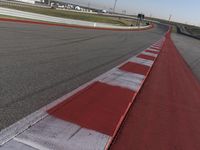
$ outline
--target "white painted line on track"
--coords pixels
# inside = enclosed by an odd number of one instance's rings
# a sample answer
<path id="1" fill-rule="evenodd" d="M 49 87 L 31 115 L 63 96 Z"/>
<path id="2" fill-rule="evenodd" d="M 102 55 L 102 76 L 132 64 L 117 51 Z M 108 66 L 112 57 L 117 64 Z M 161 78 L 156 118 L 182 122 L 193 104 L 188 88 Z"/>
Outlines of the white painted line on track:
<path id="1" fill-rule="evenodd" d="M 155 46 L 151 45 L 150 48 L 159 49 L 159 51 L 162 47 Z"/>
<path id="2" fill-rule="evenodd" d="M 146 50 L 151 50 L 152 51 L 159 52 L 159 50 L 151 48 L 147 48 Z"/>
<path id="3" fill-rule="evenodd" d="M 163 46 L 161 45 L 152 45 L 153 47 L 157 47 L 161 48 Z"/>
<path id="4" fill-rule="evenodd" d="M 14 138 L 14 142 L 15 141 L 24 145 L 21 150 L 26 150 L 27 145 L 28 146 L 32 148 L 43 150 L 62 150 L 66 149 L 73 150 L 80 150 L 82 149 L 87 150 L 91 150 L 98 149 L 96 150 L 104 149 L 104 148 L 110 137 L 110 136 L 91 130 L 83 128 L 75 124 L 61 120 L 51 116 L 49 116 L 44 119 L 36 124 L 31 128 L 27 129 L 26 131 Z M 11 146 L 10 143 L 6 143 L 10 146 Z"/>
<path id="5" fill-rule="evenodd" d="M 156 54 L 148 52 L 142 51 L 144 52 L 140 53 L 146 55 L 156 57 L 159 55 L 157 54 Z"/>
<path id="6" fill-rule="evenodd" d="M 119 70 L 117 70 L 99 82 L 102 82 L 110 85 L 117 86 L 124 88 L 126 88 L 134 91 L 138 91 L 138 89 L 139 89 L 141 85 L 143 80 L 144 80 L 145 76 L 143 75 L 127 72 Z"/>
<path id="7" fill-rule="evenodd" d="M 4 147 L 0 147 L 0 150 L 25 150 L 23 149 L 28 150 L 39 150 L 34 148 L 19 142 L 13 139 L 13 140 L 9 142 L 4 145 L 2 146 Z"/>
<path id="8" fill-rule="evenodd" d="M 128 60 L 131 62 L 132 62 L 144 65 L 151 67 L 153 65 L 154 61 L 141 58 L 137 57 L 134 57 Z"/>

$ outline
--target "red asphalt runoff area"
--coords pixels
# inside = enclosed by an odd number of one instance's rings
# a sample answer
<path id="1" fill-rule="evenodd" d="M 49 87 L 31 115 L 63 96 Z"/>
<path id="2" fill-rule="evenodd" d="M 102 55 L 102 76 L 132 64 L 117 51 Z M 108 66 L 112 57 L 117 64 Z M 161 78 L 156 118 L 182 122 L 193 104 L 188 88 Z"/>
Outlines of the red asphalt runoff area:
<path id="1" fill-rule="evenodd" d="M 191 71 L 177 50 L 170 37 L 170 32 L 166 36 L 167 38 L 163 48 L 158 58 L 143 87 L 137 97 L 117 135 L 113 143 L 110 148 L 112 150 L 200 150 L 200 84 Z"/>

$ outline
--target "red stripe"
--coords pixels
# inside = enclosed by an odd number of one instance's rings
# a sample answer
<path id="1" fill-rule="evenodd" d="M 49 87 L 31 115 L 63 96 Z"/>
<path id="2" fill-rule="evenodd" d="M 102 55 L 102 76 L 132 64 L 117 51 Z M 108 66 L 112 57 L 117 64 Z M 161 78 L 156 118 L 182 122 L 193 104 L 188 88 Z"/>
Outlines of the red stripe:
<path id="1" fill-rule="evenodd" d="M 144 65 L 136 64 L 138 63 L 129 62 L 125 64 L 121 67 L 120 68 L 120 69 L 125 71 L 139 74 L 146 75 L 147 75 L 147 74 L 150 69 L 150 67 Z"/>
<path id="2" fill-rule="evenodd" d="M 150 60 L 154 61 L 156 58 L 155 57 L 143 54 L 138 55 L 137 57 Z"/>
<path id="3" fill-rule="evenodd" d="M 79 92 L 62 103 L 53 108 L 48 111 L 49 114 L 57 118 L 74 123 L 86 128 L 98 131 L 105 134 L 112 136 L 120 121 L 120 119 L 124 114 L 127 108 L 132 101 L 135 94 L 133 91 L 126 89 L 109 85 L 100 82 L 96 82 Z"/>

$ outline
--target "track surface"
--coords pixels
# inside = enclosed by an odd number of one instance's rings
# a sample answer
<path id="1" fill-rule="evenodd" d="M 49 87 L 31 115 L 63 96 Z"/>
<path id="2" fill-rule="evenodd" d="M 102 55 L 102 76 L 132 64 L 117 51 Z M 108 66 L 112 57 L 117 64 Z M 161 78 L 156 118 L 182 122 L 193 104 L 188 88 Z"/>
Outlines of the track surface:
<path id="1" fill-rule="evenodd" d="M 180 34 L 173 33 L 172 36 L 172 38 L 174 42 L 180 53 L 183 57 L 193 72 L 194 74 L 198 79 L 200 82 L 200 40 L 199 40 Z"/>
<path id="2" fill-rule="evenodd" d="M 160 38 L 167 29 L 163 26 L 159 26 L 151 30 L 138 32 L 115 32 L 111 31 L 89 30 L 68 28 L 37 25 L 18 23 L 0 22 L 0 33 L 1 37 L 0 44 L 0 122 L 0 130 L 4 128 L 56 99 L 78 87 L 84 83 L 112 68 L 118 64 L 124 61 L 128 58 L 138 53 Z"/>
<path id="3" fill-rule="evenodd" d="M 155 64 L 153 69 L 144 85 L 133 106 L 129 112 L 123 125 L 111 147 L 111 150 L 160 150 L 200 150 L 200 127 L 200 119 L 199 121 L 200 113 L 200 85 L 197 79 L 193 75 L 191 71 L 177 50 L 170 38 L 167 38 L 166 42 L 162 51 Z"/>

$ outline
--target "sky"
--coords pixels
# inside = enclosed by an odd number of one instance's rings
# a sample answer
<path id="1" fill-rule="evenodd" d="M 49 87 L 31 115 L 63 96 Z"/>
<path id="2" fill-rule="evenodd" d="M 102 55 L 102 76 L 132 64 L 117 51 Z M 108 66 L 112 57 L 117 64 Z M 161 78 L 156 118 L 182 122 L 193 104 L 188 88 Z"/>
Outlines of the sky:
<path id="1" fill-rule="evenodd" d="M 200 0 L 117 0 L 116 10 L 117 12 L 121 12 L 125 9 L 128 14 L 132 14 L 135 15 L 139 13 L 143 13 L 147 16 L 150 16 L 158 18 L 166 19 L 168 20 L 170 15 L 172 15 L 171 20 L 174 21 L 200 26 Z M 113 8 L 115 0 L 66 0 L 64 1 L 74 3 L 76 4 L 88 6 L 86 5 L 90 4 L 90 8 L 91 7 L 110 10 L 108 9 Z"/>

